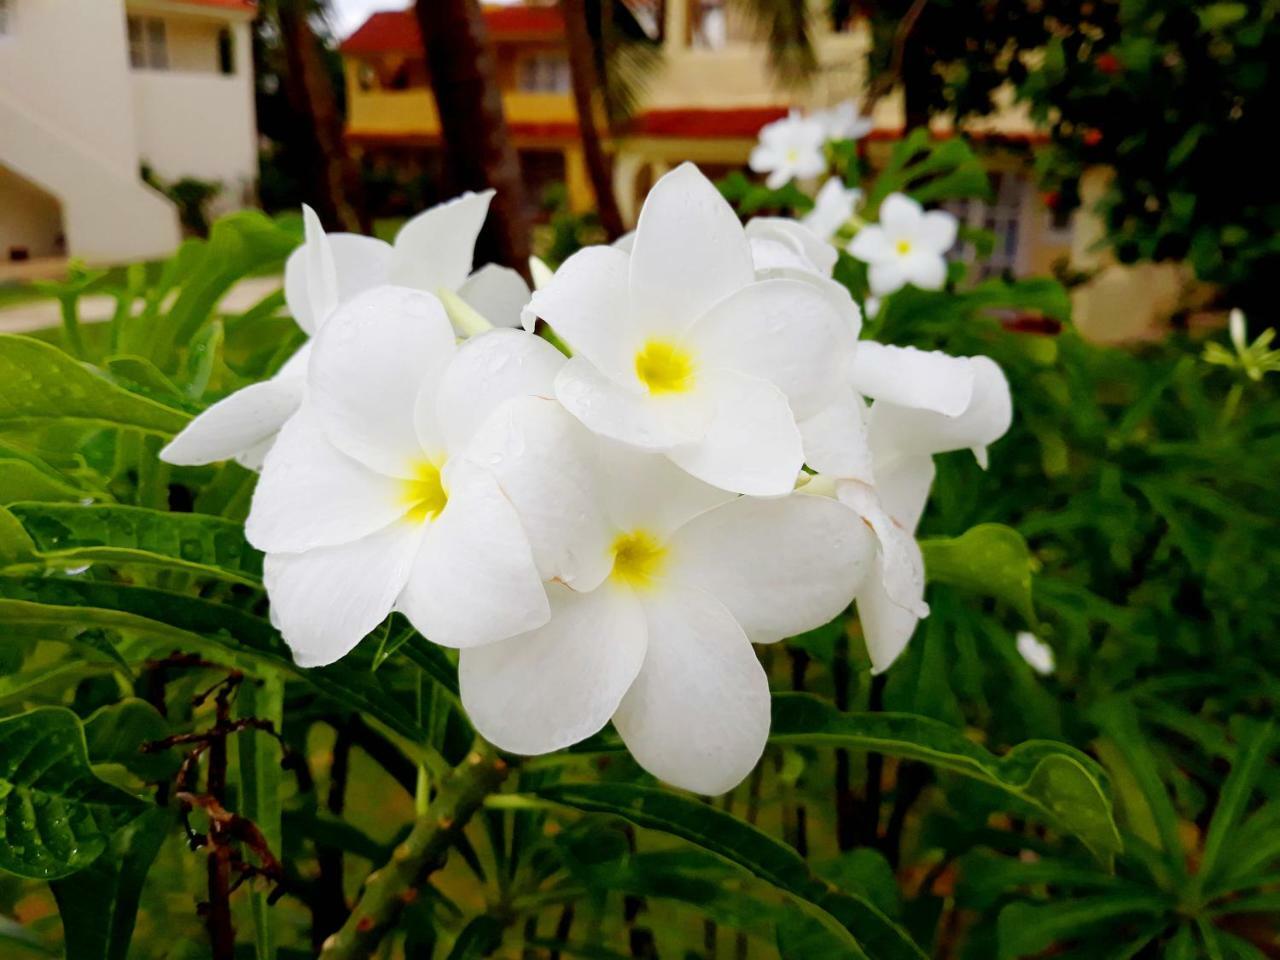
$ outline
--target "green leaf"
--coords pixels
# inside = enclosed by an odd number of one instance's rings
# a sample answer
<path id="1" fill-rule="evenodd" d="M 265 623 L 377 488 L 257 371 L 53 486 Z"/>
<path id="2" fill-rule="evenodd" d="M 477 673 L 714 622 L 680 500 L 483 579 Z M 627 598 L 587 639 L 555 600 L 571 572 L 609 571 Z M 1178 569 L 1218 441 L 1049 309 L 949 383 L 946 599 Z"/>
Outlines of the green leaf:
<path id="1" fill-rule="evenodd" d="M 880 712 L 844 714 L 820 699 L 805 694 L 775 694 L 770 739 L 774 743 L 872 750 L 901 758 L 919 760 L 987 784 L 1023 802 L 1060 829 L 1079 838 L 1098 859 L 1109 866 L 1122 844 L 1115 824 L 1106 775 L 1094 760 L 1065 744 L 1048 741 L 1026 741 L 999 758 L 946 724 L 920 716 Z"/>
<path id="2" fill-rule="evenodd" d="M 1099 896 L 1039 904 L 1015 902 L 1003 907 L 998 918 L 999 960 L 1018 960 L 1039 955 L 1062 941 L 1078 939 L 1083 932 L 1112 924 L 1124 926 L 1136 917 L 1160 915 L 1174 906 L 1160 895 L 1149 893 L 1109 893 Z"/>
<path id="3" fill-rule="evenodd" d="M 31 501 L 79 501 L 86 497 L 86 492 L 62 480 L 52 472 L 43 470 L 34 463 L 23 459 L 4 457 L 0 459 L 0 505 L 22 500 Z"/>
<path id="4" fill-rule="evenodd" d="M 0 819 L 0 869 L 25 877 L 48 880 L 69 875 L 91 864 L 106 848 L 109 835 L 138 816 L 145 808 L 144 802 L 95 777 L 90 767 L 83 729 L 75 714 L 61 707 L 43 707 L 0 721 L 0 795 L 6 800 Z"/>
<path id="5" fill-rule="evenodd" d="M 448 960 L 478 960 L 491 955 L 501 944 L 504 928 L 503 922 L 497 918 L 486 914 L 482 914 L 473 918 L 462 930 L 448 955 Z"/>
<path id="6" fill-rule="evenodd" d="M 198 598 L 148 588 L 79 579 L 44 578 L 14 579 L 0 577 L 0 623 L 25 625 L 29 631 L 42 630 L 67 636 L 91 627 L 115 632 L 133 642 L 129 654 L 135 656 L 180 649 L 204 654 L 213 660 L 239 666 L 256 676 L 266 669 L 281 669 L 297 677 L 319 693 L 348 708 L 359 710 L 416 744 L 424 743 L 427 735 L 403 706 L 364 668 L 355 669 L 348 661 L 322 668 L 306 669 L 297 667 L 278 633 L 265 621 L 241 610 Z"/>
<path id="7" fill-rule="evenodd" d="M 57 957 L 59 953 L 45 945 L 35 933 L 17 922 L 4 915 L 0 915 L 0 946 L 6 946 L 35 955 Z"/>
<path id="8" fill-rule="evenodd" d="M 1032 597 L 1032 578 L 1033 560 L 1023 536 L 1012 528 L 999 524 L 981 524 L 971 528 L 957 538 L 922 540 L 920 544 L 925 559 L 926 575 L 929 581 L 944 583 L 995 598 L 1012 606 L 1033 626 L 1037 623 Z"/>
<path id="9" fill-rule="evenodd" d="M 144 743 L 161 740 L 171 733 L 169 722 L 149 703 L 136 698 L 128 698 L 102 707 L 85 719 L 84 728 L 89 757 L 94 764 L 111 763 L 121 765 L 141 779 L 152 782 L 166 781 L 176 773 L 180 762 L 173 753 L 143 753 L 140 748 Z"/>
<path id="10" fill-rule="evenodd" d="M 168 437 L 182 429 L 189 419 L 186 415 L 117 386 L 56 348 L 40 341 L 25 337 L 0 334 L 0 384 L 5 385 L 0 395 L 0 429 L 44 423 L 74 423 L 91 427 L 123 427 Z"/>
<path id="11" fill-rule="evenodd" d="M 921 960 L 924 956 L 908 935 L 863 898 L 840 893 L 814 877 L 805 861 L 791 848 L 745 822 L 698 800 L 657 788 L 610 783 L 556 783 L 533 791 L 542 799 L 587 812 L 617 815 L 639 826 L 668 833 L 715 854 L 795 898 L 799 905 L 838 940 L 848 956 L 866 955 L 881 960 Z"/>
<path id="12" fill-rule="evenodd" d="M 107 853 L 79 873 L 54 881 L 51 886 L 56 899 L 64 930 L 66 960 L 127 960 L 141 894 L 147 874 L 169 831 L 177 826 L 175 815 L 166 808 L 152 808 L 116 834 Z"/>
<path id="13" fill-rule="evenodd" d="M 17 503 L 8 508 L 22 523 L 42 558 L 66 566 L 95 562 L 114 564 L 134 563 L 169 566 L 249 585 L 261 583 L 262 555 L 245 541 L 242 524 L 203 514 L 171 513 L 130 506 Z"/>
<path id="14" fill-rule="evenodd" d="M 1252 724 L 1239 745 L 1229 774 L 1222 788 L 1206 837 L 1197 880 L 1202 887 L 1213 883 L 1224 844 L 1237 827 L 1248 808 L 1250 799 L 1255 789 L 1259 787 L 1259 778 L 1270 759 L 1271 749 L 1275 741 L 1274 727 L 1270 724 Z"/>
<path id="15" fill-rule="evenodd" d="M 251 731 L 242 735 L 238 743 L 243 815 L 258 826 L 269 849 L 278 857 L 282 856 L 281 747 L 272 736 L 262 731 Z M 283 720 L 283 684 L 279 677 L 269 677 L 260 681 L 248 680 L 239 688 L 237 708 L 239 715 L 270 721 L 277 732 L 281 731 Z M 273 960 L 276 954 L 276 940 L 267 891 L 256 887 L 249 893 L 254 926 L 255 957 L 259 960 Z"/>
<path id="16" fill-rule="evenodd" d="M 7 509 L 0 507 L 0 567 L 30 562 L 35 558 L 35 544 L 28 535 L 19 520 Z"/>

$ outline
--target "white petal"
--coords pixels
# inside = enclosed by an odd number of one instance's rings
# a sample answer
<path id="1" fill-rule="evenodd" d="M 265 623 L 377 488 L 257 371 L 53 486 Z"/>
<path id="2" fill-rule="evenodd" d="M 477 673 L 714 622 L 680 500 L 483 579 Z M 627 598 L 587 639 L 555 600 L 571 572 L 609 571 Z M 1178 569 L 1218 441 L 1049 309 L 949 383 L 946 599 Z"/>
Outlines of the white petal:
<path id="1" fill-rule="evenodd" d="M 469 276 L 457 291 L 460 297 L 496 327 L 517 328 L 521 326 L 521 312 L 530 300 L 531 293 L 525 281 L 514 269 L 489 263 Z"/>
<path id="2" fill-rule="evenodd" d="M 854 257 L 867 263 L 880 263 L 895 257 L 895 252 L 883 229 L 876 225 L 869 225 L 861 228 L 847 246 L 847 251 Z"/>
<path id="3" fill-rule="evenodd" d="M 905 194 L 892 193 L 881 203 L 878 214 L 879 222 L 890 240 L 895 240 L 900 238 L 915 239 L 923 216 L 923 210 L 920 204 Z"/>
<path id="4" fill-rule="evenodd" d="M 374 472 L 337 450 L 325 436 L 308 405 L 303 407 L 282 429 L 264 462 L 245 527 L 246 538 L 257 548 L 268 552 L 296 552 L 353 541 L 383 528 L 406 513 L 408 505 L 403 502 L 403 482 Z"/>
<path id="5" fill-rule="evenodd" d="M 824 242 L 831 239 L 846 222 L 850 220 L 861 196 L 861 190 L 846 188 L 839 177 L 830 177 L 816 195 L 813 209 L 801 219 L 801 223 Z"/>
<path id="6" fill-rule="evenodd" d="M 642 599 L 648 623 L 649 644 L 642 668 L 613 718 L 616 727 L 638 763 L 664 782 L 702 794 L 722 794 L 741 782 L 760 759 L 767 739 L 770 721 L 770 698 L 767 678 L 745 634 L 725 607 L 707 593 L 693 588 L 673 586 Z"/>
<path id="7" fill-rule="evenodd" d="M 874 568 L 857 600 L 858 614 L 874 674 L 881 674 L 894 662 L 906 647 L 919 621 L 913 613 L 893 603 L 888 597 L 883 585 L 883 575 L 880 569 L 881 561 L 877 556 Z"/>
<path id="8" fill-rule="evenodd" d="M 531 396 L 553 397 L 555 376 L 566 361 L 564 356 L 545 339 L 520 330 L 496 329 L 473 338 L 462 345 L 444 372 L 436 396 L 436 409 L 447 450 L 452 454 L 462 451 L 485 419 L 503 402 L 514 397 Z"/>
<path id="9" fill-rule="evenodd" d="M 837 392 L 833 401 L 811 417 L 797 422 L 802 438 L 806 465 L 819 473 L 839 478 L 858 479 L 870 483 L 875 475 L 867 431 L 865 403 L 848 388 Z M 858 349 L 864 349 L 868 342 L 863 342 Z"/>
<path id="10" fill-rule="evenodd" d="M 876 460 L 873 452 L 874 472 L 877 492 L 882 506 L 902 528 L 913 533 L 917 528 L 926 505 L 936 469 L 931 456 L 918 454 L 895 457 L 889 460 Z"/>
<path id="11" fill-rule="evenodd" d="M 771 382 L 784 392 L 796 417 L 808 417 L 827 403 L 841 381 L 844 367 L 852 355 L 857 341 L 831 298 L 815 285 L 794 279 L 767 279 L 745 286 L 716 304 L 691 326 L 687 339 L 705 364 L 728 369 Z"/>
<path id="12" fill-rule="evenodd" d="M 582 595 L 552 583 L 548 590 L 552 612 L 550 622 L 533 632 L 488 645 L 461 650 L 459 661 L 459 679 L 462 701 L 469 718 L 481 735 L 503 750 L 521 755 L 544 754 L 576 743 L 604 728 L 638 673 L 645 656 L 647 627 L 642 609 L 631 591 L 607 586 Z"/>
<path id="13" fill-rule="evenodd" d="M 434 295 L 402 287 L 382 286 L 359 295 L 336 311 L 316 338 L 309 368 L 310 398 L 328 436 L 338 448 L 376 470 L 397 476 L 412 477 L 424 451 L 415 427 L 415 406 L 421 388 L 433 389 L 455 350 L 454 334 L 443 307 Z"/>
<path id="14" fill-rule="evenodd" d="M 673 578 L 704 589 L 725 604 L 753 643 L 769 643 L 821 626 L 847 608 L 870 569 L 876 549 L 876 539 L 848 506 L 827 497 L 796 494 L 776 499 L 741 498 L 697 516 L 677 531 L 670 545 L 674 565 Z"/>
<path id="15" fill-rule="evenodd" d="M 868 275 L 869 285 L 873 294 L 878 297 L 887 296 L 902 288 L 906 283 L 908 278 L 900 258 L 896 258 L 873 263 L 869 266 Z"/>
<path id="16" fill-rule="evenodd" d="M 790 491 L 803 464 L 801 437 L 785 395 L 774 384 L 734 371 L 720 369 L 703 372 L 701 389 L 714 403 L 714 416 L 700 440 L 671 448 L 666 455 L 698 479 L 730 491 L 761 496 L 781 495 Z"/>
<path id="17" fill-rule="evenodd" d="M 972 399 L 975 377 L 974 367 L 969 358 L 951 356 L 939 351 L 925 351 L 912 347 L 900 347 L 865 341 L 860 343 L 852 365 L 852 382 L 855 389 L 868 398 L 904 407 L 928 410 L 948 416 L 957 416 L 967 409 Z"/>
<path id="18" fill-rule="evenodd" d="M 390 282 L 433 293 L 442 287 L 456 292 L 472 270 L 475 243 L 486 216 L 494 191 L 486 190 L 479 193 L 468 192 L 425 211 L 405 223 L 395 238 Z"/>
<path id="19" fill-rule="evenodd" d="M 625 252 L 609 246 L 591 246 L 583 249 L 570 256 L 545 285 L 534 293 L 526 312 L 542 318 L 569 347 L 615 377 L 625 376 L 630 370 L 631 356 L 626 347 L 633 341 L 628 331 L 628 284 L 629 256 Z"/>
<path id="20" fill-rule="evenodd" d="M 589 360 L 574 356 L 561 369 L 555 380 L 555 393 L 560 402 L 589 429 L 600 435 L 646 449 L 665 449 L 702 438 L 706 433 L 713 418 L 714 400 L 703 389 L 663 395 L 650 395 L 639 387 L 631 388 L 619 384 L 602 373 Z M 709 372 L 700 376 L 705 383 L 711 380 Z"/>
<path id="21" fill-rule="evenodd" d="M 426 638 L 443 646 L 464 647 L 493 642 L 532 630 L 548 622 L 549 604 L 516 511 L 487 471 L 457 459 L 449 461 L 444 479 L 449 500 L 439 517 L 429 522 L 410 578 L 397 606 Z"/>
<path id="22" fill-rule="evenodd" d="M 193 419 L 160 453 L 161 460 L 180 465 L 197 465 L 211 463 L 239 455 L 272 438 L 289 417 L 297 411 L 302 401 L 304 384 L 296 378 L 273 379 L 250 385 L 218 401 Z"/>
<path id="23" fill-rule="evenodd" d="M 975 376 L 971 403 L 960 416 L 949 417 L 927 411 L 880 403 L 873 405 L 869 420 L 869 435 L 877 460 L 887 455 L 933 454 L 968 448 L 973 450 L 980 462 L 985 462 L 985 448 L 1008 431 L 1012 418 L 1012 409 L 1008 383 L 998 365 L 988 357 L 968 358 Z"/>
<path id="24" fill-rule="evenodd" d="M 945 284 L 947 273 L 947 265 L 944 256 L 922 249 L 903 259 L 902 268 L 907 280 L 921 289 L 940 290 Z"/>
<path id="25" fill-rule="evenodd" d="M 264 566 L 264 579 L 270 599 L 272 619 L 293 651 L 295 662 L 304 667 L 322 666 L 336 661 L 352 649 L 387 616 L 408 577 L 421 537 L 421 526 L 397 521 L 380 531 L 350 543 L 311 550 L 298 554 L 268 554 Z"/>
<path id="26" fill-rule="evenodd" d="M 630 266 L 630 291 L 633 323 L 648 334 L 675 336 L 719 300 L 753 280 L 754 272 L 749 244 L 733 209 L 709 180 L 692 163 L 685 163 L 661 178 L 648 194 L 639 217 Z"/>
<path id="27" fill-rule="evenodd" d="M 924 214 L 918 229 L 918 236 L 920 244 L 939 254 L 944 254 L 950 250 L 956 242 L 958 230 L 958 221 L 954 215 L 944 210 L 933 210 Z"/>
<path id="28" fill-rule="evenodd" d="M 837 484 L 837 494 L 841 502 L 848 505 L 856 515 L 869 524 L 877 539 L 881 561 L 880 570 L 886 594 L 890 601 L 919 617 L 928 616 L 929 606 L 924 602 L 925 576 L 923 557 L 912 531 L 904 528 L 894 521 L 881 504 L 873 487 L 857 482 L 847 481 Z"/>
<path id="29" fill-rule="evenodd" d="M 338 282 L 332 249 L 318 217 L 310 207 L 303 204 L 304 242 L 286 261 L 285 284 L 286 301 L 295 320 L 304 331 L 313 335 L 338 304 Z"/>
<path id="30" fill-rule="evenodd" d="M 486 419 L 469 444 L 465 456 L 492 472 L 506 496 L 513 504 L 525 530 L 542 580 L 556 579 L 580 591 L 593 590 L 609 573 L 613 565 L 612 542 L 618 531 L 608 524 L 603 511 L 595 466 L 596 439 L 555 401 L 525 396 L 507 401 Z"/>
<path id="31" fill-rule="evenodd" d="M 1022 631 L 1016 635 L 1016 649 L 1023 659 L 1034 671 L 1042 676 L 1047 676 L 1053 674 L 1055 667 L 1055 659 L 1053 649 L 1030 632 Z"/>
<path id="32" fill-rule="evenodd" d="M 647 453 L 619 443 L 600 441 L 597 446 L 597 456 L 600 470 L 599 491 L 606 513 L 616 532 L 643 530 L 664 540 L 684 523 L 705 511 L 735 498 L 735 494 L 698 480 L 660 454 Z"/>
<path id="33" fill-rule="evenodd" d="M 803 223 L 786 218 L 774 217 L 756 217 L 747 223 L 745 230 L 749 240 L 763 239 L 786 243 L 802 255 L 802 261 L 815 271 L 825 276 L 830 276 L 838 257 L 837 252 L 825 239 Z M 757 271 L 762 268 L 758 258 L 755 263 Z"/>

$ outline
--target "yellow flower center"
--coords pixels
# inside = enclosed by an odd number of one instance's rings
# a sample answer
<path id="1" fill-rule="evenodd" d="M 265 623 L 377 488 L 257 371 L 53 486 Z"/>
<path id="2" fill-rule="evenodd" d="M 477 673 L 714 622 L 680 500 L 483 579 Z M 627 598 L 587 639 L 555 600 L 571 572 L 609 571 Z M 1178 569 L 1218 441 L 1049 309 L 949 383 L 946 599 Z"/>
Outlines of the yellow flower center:
<path id="1" fill-rule="evenodd" d="M 795 148 L 789 148 L 785 153 L 785 159 L 788 164 L 795 165 L 799 159 L 799 151 Z"/>
<path id="2" fill-rule="evenodd" d="M 906 256 L 912 251 L 912 245 L 910 241 L 905 239 L 899 239 L 896 244 L 896 251 L 901 256 Z"/>
<path id="3" fill-rule="evenodd" d="M 658 340 L 649 340 L 635 356 L 635 368 L 638 378 L 652 394 L 675 393 L 689 390 L 693 385 L 694 363 L 689 353 L 672 343 Z"/>
<path id="4" fill-rule="evenodd" d="M 611 573 L 611 577 L 634 588 L 642 588 L 650 585 L 661 573 L 666 561 L 667 549 L 656 537 L 641 529 L 617 536 L 613 544 L 614 563 Z"/>
<path id="5" fill-rule="evenodd" d="M 443 484 L 438 465 L 425 461 L 416 466 L 414 479 L 403 480 L 402 499 L 407 508 L 406 519 L 412 522 L 424 522 L 437 516 L 446 507 L 448 496 Z"/>

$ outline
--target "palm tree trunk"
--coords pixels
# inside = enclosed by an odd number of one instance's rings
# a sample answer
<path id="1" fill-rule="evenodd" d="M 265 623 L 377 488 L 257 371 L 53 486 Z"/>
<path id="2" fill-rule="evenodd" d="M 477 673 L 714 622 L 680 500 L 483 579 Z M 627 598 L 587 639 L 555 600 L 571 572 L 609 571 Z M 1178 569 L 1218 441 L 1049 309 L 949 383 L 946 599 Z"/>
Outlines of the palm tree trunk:
<path id="1" fill-rule="evenodd" d="M 625 229 L 612 184 L 611 164 L 604 151 L 596 118 L 594 91 L 602 89 L 597 64 L 597 55 L 587 21 L 586 0 L 560 0 L 565 23 L 573 91 L 583 149 L 602 227 L 611 241 L 622 235 Z"/>
<path id="2" fill-rule="evenodd" d="M 311 26 L 307 4 L 291 0 L 284 0 L 275 5 L 286 62 L 285 80 L 289 102 L 296 113 L 308 121 L 304 124 L 314 139 L 316 161 L 312 168 L 311 198 L 319 216 L 326 227 L 355 232 L 368 232 L 369 225 L 364 207 L 360 174 L 342 139 L 342 123 L 332 82 L 323 60 L 319 40 Z"/>
<path id="3" fill-rule="evenodd" d="M 495 62 L 478 0 L 417 0 L 416 9 L 441 127 L 447 173 L 455 190 L 480 190 L 492 187 L 496 192 L 487 222 L 477 244 L 477 258 L 501 263 L 528 275 L 529 227 L 520 168 L 503 111 Z"/>

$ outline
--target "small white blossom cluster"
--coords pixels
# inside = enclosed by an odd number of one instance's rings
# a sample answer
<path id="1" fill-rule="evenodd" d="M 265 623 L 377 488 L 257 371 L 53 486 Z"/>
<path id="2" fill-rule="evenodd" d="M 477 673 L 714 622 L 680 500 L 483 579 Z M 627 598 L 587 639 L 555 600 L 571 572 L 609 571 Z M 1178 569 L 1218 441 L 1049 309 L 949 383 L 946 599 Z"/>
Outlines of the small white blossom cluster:
<path id="1" fill-rule="evenodd" d="M 394 247 L 322 233 L 310 219 L 305 244 L 289 263 L 286 297 L 312 340 L 276 378 L 231 396 L 196 419 L 164 452 L 170 461 L 192 463 L 233 456 L 262 464 L 246 535 L 263 552 L 272 618 L 302 666 L 336 662 L 395 610 L 433 642 L 458 649 L 462 701 L 478 732 L 506 751 L 536 755 L 572 745 L 612 723 L 639 763 L 664 781 L 708 795 L 729 790 L 755 766 L 765 745 L 771 716 L 768 681 L 752 647 L 820 627 L 856 601 L 874 670 L 888 668 L 926 612 L 922 555 L 913 535 L 933 480 L 933 454 L 970 448 L 980 459 L 1011 422 L 1009 388 L 994 362 L 859 342 L 860 312 L 844 288 L 830 278 L 836 250 L 795 220 L 757 219 L 745 228 L 711 183 L 688 163 L 664 177 L 650 192 L 628 245 L 588 247 L 573 255 L 529 297 L 513 277 L 489 267 L 471 274 L 471 251 L 489 198 L 469 195 L 428 212 L 407 226 Z M 573 353 L 569 358 L 531 330 L 541 319 Z"/>
<path id="2" fill-rule="evenodd" d="M 873 315 L 881 299 L 910 284 L 922 289 L 940 290 L 947 278 L 946 253 L 956 244 L 958 221 L 950 212 L 938 210 L 925 212 L 916 201 L 899 192 L 888 195 L 879 207 L 880 223 L 864 224 L 854 216 L 863 198 L 860 189 L 847 187 L 839 177 L 828 178 L 814 197 L 814 207 L 800 221 L 822 239 L 832 241 L 842 229 L 857 227 L 855 235 L 845 248 L 852 256 L 868 264 L 869 313 Z M 788 116 L 762 127 L 748 164 L 756 173 L 767 173 L 766 186 L 775 190 L 794 180 L 810 181 L 828 172 L 827 145 L 831 142 L 860 139 L 872 130 L 872 120 L 859 115 L 856 105 L 850 100 L 831 108 L 807 114 L 792 109 Z"/>

